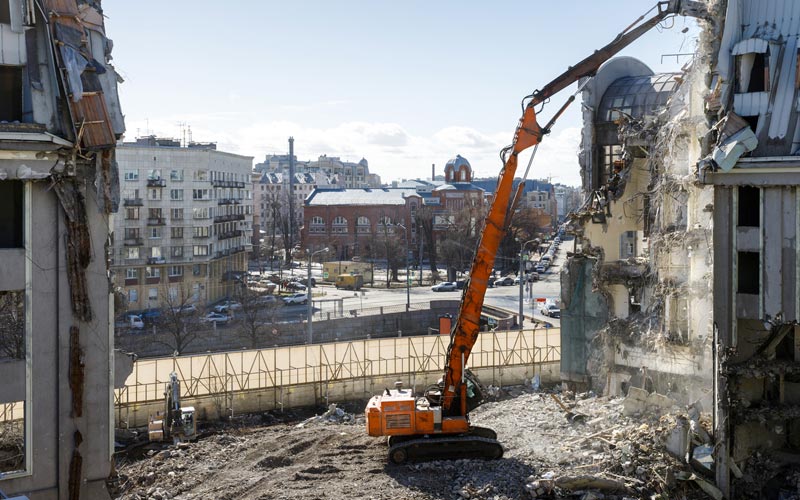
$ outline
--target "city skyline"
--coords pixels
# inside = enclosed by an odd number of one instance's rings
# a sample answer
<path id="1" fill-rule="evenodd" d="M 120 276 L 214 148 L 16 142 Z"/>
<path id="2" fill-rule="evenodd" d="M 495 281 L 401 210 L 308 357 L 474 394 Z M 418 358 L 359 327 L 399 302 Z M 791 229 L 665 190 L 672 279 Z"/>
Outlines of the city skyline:
<path id="1" fill-rule="evenodd" d="M 581 4 L 579 10 L 544 6 L 536 11 L 518 1 L 505 6 L 407 3 L 401 6 L 351 2 L 333 5 L 321 2 L 299 5 L 269 2 L 249 6 L 245 17 L 242 9 L 217 9 L 211 17 L 211 3 L 194 3 L 191 10 L 181 3 L 158 4 L 158 17 L 145 1 L 133 4 L 111 0 L 106 3 L 108 35 L 117 42 L 114 62 L 126 82 L 119 86 L 127 122 L 126 139 L 152 134 L 180 138 L 189 126 L 195 141 L 216 141 L 221 150 L 253 156 L 258 163 L 266 154 L 286 154 L 288 136 L 295 136 L 297 158 L 314 159 L 323 153 L 350 161 L 368 158 L 371 170 L 387 181 L 404 178 L 429 178 L 432 163 L 439 169 L 458 153 L 470 160 L 478 176 L 496 176 L 500 169 L 499 150 L 511 141 L 522 98 L 610 40 L 651 5 L 631 0 L 617 0 L 611 5 Z M 577 151 L 580 140 L 580 111 L 577 105 L 570 108 L 541 147 L 530 176 L 571 185 L 580 185 Z M 678 70 L 687 59 L 661 56 L 694 51 L 695 22 L 676 17 L 668 30 L 653 30 L 620 55 L 639 57 L 657 72 Z M 549 117 L 575 87 L 557 96 L 543 114 Z M 614 22 L 592 22 L 613 12 Z M 519 20 L 519 29 L 508 29 L 508 19 Z M 150 27 L 146 38 L 137 27 L 145 23 Z M 172 47 L 175 57 L 157 56 Z"/>

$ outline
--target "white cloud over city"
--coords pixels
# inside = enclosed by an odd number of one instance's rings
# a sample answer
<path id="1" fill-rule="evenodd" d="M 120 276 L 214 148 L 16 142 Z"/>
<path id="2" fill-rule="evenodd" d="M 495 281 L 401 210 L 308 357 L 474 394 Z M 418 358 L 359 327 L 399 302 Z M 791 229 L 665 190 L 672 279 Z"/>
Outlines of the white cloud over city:
<path id="1" fill-rule="evenodd" d="M 436 164 L 437 174 L 441 174 L 447 160 L 459 154 L 467 158 L 473 166 L 476 176 L 485 177 L 497 176 L 501 168 L 499 152 L 512 138 L 514 130 L 486 132 L 470 127 L 454 125 L 442 128 L 430 135 L 414 134 L 399 124 L 388 122 L 344 122 L 332 127 L 311 127 L 288 121 L 271 121 L 255 120 L 247 113 L 221 113 L 212 115 L 197 115 L 141 121 L 128 120 L 128 138 L 150 133 L 162 136 L 179 138 L 183 135 L 179 123 L 187 123 L 191 128 L 191 137 L 198 142 L 215 141 L 220 150 L 254 157 L 255 163 L 261 162 L 266 154 L 285 154 L 288 150 L 288 136 L 295 137 L 295 153 L 300 160 L 312 160 L 323 154 L 340 157 L 346 161 L 368 160 L 371 172 L 379 174 L 384 182 L 407 178 L 430 178 L 431 163 Z M 580 182 L 577 153 L 581 129 L 571 127 L 553 132 L 543 140 L 528 178 L 543 178 L 552 177 L 553 181 L 578 186 Z M 522 175 L 529 158 L 527 151 L 522 157 L 517 175 Z"/>

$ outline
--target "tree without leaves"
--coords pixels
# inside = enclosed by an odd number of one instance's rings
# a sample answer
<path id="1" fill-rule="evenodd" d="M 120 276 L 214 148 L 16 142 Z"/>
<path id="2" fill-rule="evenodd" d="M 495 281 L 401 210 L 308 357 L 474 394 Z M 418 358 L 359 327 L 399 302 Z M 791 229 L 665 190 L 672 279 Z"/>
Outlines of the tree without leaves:
<path id="1" fill-rule="evenodd" d="M 0 357 L 6 357 L 14 359 L 25 359 L 25 326 L 24 291 L 11 291 L 9 292 L 0 292 Z"/>
<path id="2" fill-rule="evenodd" d="M 436 245 L 434 239 L 434 213 L 432 207 L 428 206 L 422 206 L 417 209 L 416 214 L 417 227 L 420 235 L 423 239 L 424 249 L 428 257 L 430 265 L 430 269 L 432 273 L 438 273 L 437 264 L 437 256 Z M 420 267 L 423 265 L 420 261 Z"/>
<path id="3" fill-rule="evenodd" d="M 175 283 L 173 287 L 167 282 L 168 278 L 162 277 L 161 293 L 166 297 L 165 306 L 155 322 L 158 328 L 169 334 L 169 341 L 160 343 L 165 344 L 180 355 L 197 337 L 199 322 L 198 316 L 202 311 L 197 311 L 189 313 L 183 309 L 193 303 L 193 295 L 189 287 L 181 282 Z"/>
<path id="4" fill-rule="evenodd" d="M 269 302 L 265 302 L 263 298 L 265 296 L 245 287 L 238 287 L 234 297 L 242 306 L 241 310 L 237 313 L 240 325 L 239 330 L 241 335 L 249 341 L 251 348 L 256 348 L 263 343 L 263 339 L 273 338 L 274 325 L 278 311 L 281 304 L 279 301 Z"/>

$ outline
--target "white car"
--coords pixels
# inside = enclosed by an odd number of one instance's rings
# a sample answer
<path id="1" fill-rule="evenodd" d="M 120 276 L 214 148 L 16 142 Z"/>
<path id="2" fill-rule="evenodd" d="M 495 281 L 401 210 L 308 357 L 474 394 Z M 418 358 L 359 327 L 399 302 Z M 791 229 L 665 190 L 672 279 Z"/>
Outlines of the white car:
<path id="1" fill-rule="evenodd" d="M 443 282 L 432 287 L 431 290 L 435 292 L 453 291 L 457 290 L 457 284 L 454 282 Z"/>
<path id="2" fill-rule="evenodd" d="M 226 315 L 215 312 L 211 312 L 204 316 L 200 321 L 211 323 L 218 323 L 224 324 L 230 321 L 230 317 Z"/>
<path id="3" fill-rule="evenodd" d="M 132 329 L 140 330 L 144 329 L 144 323 L 141 317 L 137 315 L 128 315 L 126 318 L 126 326 Z"/>
<path id="4" fill-rule="evenodd" d="M 234 311 L 239 310 L 243 307 L 241 304 L 237 302 L 228 301 L 220 304 L 214 307 L 214 312 L 222 314 L 226 314 L 230 311 Z"/>
<path id="5" fill-rule="evenodd" d="M 184 305 L 172 308 L 173 312 L 181 314 L 192 314 L 196 312 L 197 310 L 196 306 L 193 304 L 184 304 Z"/>
<path id="6" fill-rule="evenodd" d="M 307 294 L 303 293 L 296 293 L 288 296 L 283 297 L 283 301 L 286 305 L 303 304 L 307 304 L 308 300 Z"/>
<path id="7" fill-rule="evenodd" d="M 554 304 L 547 304 L 540 308 L 540 313 L 545 316 L 555 318 L 560 318 L 560 308 Z"/>

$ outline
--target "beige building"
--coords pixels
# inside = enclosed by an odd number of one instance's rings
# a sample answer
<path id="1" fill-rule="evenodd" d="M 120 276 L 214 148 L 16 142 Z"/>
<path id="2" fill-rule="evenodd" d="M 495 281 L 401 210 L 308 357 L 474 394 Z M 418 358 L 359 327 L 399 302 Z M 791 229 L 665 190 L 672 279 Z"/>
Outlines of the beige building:
<path id="1" fill-rule="evenodd" d="M 123 294 L 128 310 L 141 310 L 187 303 L 204 305 L 232 295 L 239 276 L 246 271 L 252 235 L 252 211 L 251 157 L 217 151 L 214 144 L 190 143 L 184 148 L 177 141 L 152 137 L 139 138 L 135 143 L 126 143 L 118 149 L 122 203 L 119 215 L 115 218 L 112 268 L 116 289 Z"/>

